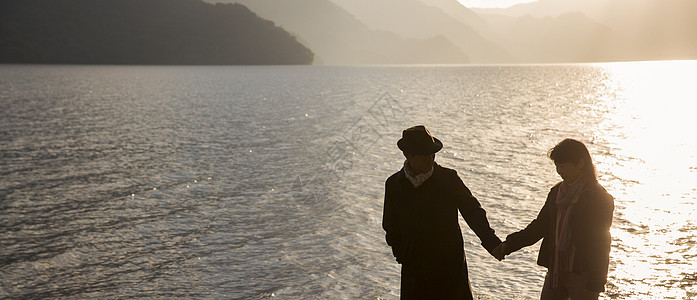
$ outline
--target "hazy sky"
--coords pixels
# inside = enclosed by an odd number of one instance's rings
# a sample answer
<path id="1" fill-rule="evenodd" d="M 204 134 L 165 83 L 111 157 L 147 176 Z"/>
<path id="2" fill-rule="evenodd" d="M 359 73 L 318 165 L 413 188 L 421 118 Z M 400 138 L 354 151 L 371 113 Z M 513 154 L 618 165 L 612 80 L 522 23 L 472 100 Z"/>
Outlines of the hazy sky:
<path id="1" fill-rule="evenodd" d="M 480 7 L 484 8 L 497 7 L 508 7 L 520 3 L 533 2 L 537 0 L 457 0 L 461 3 L 467 7 Z"/>

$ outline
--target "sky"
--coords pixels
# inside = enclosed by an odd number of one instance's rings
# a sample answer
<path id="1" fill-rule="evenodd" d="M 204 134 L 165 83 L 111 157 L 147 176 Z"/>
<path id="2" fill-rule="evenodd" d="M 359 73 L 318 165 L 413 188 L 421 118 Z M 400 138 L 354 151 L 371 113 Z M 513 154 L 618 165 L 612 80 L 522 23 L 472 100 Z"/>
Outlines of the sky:
<path id="1" fill-rule="evenodd" d="M 509 7 L 516 4 L 520 3 L 533 2 L 537 0 L 457 0 L 461 3 L 467 7 L 493 8 L 497 7 L 502 8 Z"/>

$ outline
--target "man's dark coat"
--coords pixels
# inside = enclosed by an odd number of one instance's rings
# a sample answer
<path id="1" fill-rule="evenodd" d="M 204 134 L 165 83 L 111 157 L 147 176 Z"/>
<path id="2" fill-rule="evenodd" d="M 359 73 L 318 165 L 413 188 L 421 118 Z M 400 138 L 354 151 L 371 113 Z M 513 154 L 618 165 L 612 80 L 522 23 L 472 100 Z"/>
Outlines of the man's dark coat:
<path id="1" fill-rule="evenodd" d="M 588 280 L 585 289 L 594 292 L 604 291 L 608 270 L 611 238 L 609 230 L 612 222 L 614 206 L 614 199 L 598 182 L 591 182 L 589 187 L 582 193 L 570 216 L 570 233 L 571 241 L 576 248 L 572 269 L 574 273 L 586 276 Z M 513 252 L 542 240 L 537 263 L 552 270 L 553 265 L 556 227 L 557 209 L 556 199 L 560 184 L 556 184 L 551 190 L 543 207 L 536 218 L 524 229 L 508 236 L 506 242 L 506 254 Z"/>
<path id="2" fill-rule="evenodd" d="M 489 225 L 485 211 L 461 180 L 455 171 L 435 164 L 432 176 L 416 189 L 407 178 L 403 169 L 389 177 L 386 182 L 383 222 L 387 242 L 392 248 L 393 254 L 402 266 L 401 299 L 472 299 L 467 272 L 462 233 L 458 221 L 458 211 L 480 239 L 484 247 L 491 253 L 501 242 Z"/>

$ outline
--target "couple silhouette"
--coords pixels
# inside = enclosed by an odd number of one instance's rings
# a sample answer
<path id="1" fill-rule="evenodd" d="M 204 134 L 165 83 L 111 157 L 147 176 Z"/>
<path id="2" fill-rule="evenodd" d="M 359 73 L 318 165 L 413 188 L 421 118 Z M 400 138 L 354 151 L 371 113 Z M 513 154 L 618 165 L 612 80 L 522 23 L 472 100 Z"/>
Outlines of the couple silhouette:
<path id="1" fill-rule="evenodd" d="M 595 167 L 588 150 L 582 142 L 571 139 L 562 140 L 547 153 L 563 181 L 552 187 L 537 217 L 523 229 L 507 236 L 502 242 L 490 226 L 485 211 L 454 170 L 440 166 L 435 161 L 435 155 L 444 145 L 422 125 L 405 129 L 397 145 L 406 158 L 403 168 L 389 177 L 386 181 L 382 227 L 386 233 L 386 240 L 401 268 L 401 299 L 473 299 L 468 276 L 462 235 L 458 220 L 458 211 L 481 241 L 481 245 L 493 256 L 500 261 L 513 252 L 542 240 L 537 262 L 548 269 L 540 299 L 598 299 L 606 284 L 611 239 L 609 231 L 614 207 L 613 197 L 598 183 Z"/>

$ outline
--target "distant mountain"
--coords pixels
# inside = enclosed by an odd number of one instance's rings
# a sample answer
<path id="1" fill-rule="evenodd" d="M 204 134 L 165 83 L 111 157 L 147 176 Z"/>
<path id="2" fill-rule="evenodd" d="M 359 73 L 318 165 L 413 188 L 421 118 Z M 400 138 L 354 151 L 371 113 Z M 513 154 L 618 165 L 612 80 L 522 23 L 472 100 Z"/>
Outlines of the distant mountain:
<path id="1" fill-rule="evenodd" d="M 520 17 L 528 15 L 535 17 L 555 17 L 570 12 L 581 12 L 586 13 L 600 9 L 610 2 L 616 0 L 539 0 L 537 1 L 517 4 L 506 8 L 470 8 L 476 13 L 483 15 L 499 15 L 515 17 Z"/>
<path id="2" fill-rule="evenodd" d="M 552 40 L 554 36 L 574 36 L 588 34 L 600 25 L 605 26 L 600 35 L 587 40 L 595 50 L 593 57 L 605 57 L 603 61 L 685 59 L 697 59 L 697 1 L 693 0 L 540 0 L 535 2 L 519 4 L 506 9 L 472 9 L 487 20 L 502 35 L 511 40 L 527 39 L 531 42 L 536 39 Z M 565 27 L 557 22 L 567 18 L 562 16 L 572 12 L 582 13 L 588 17 L 586 21 L 580 22 L 575 26 L 589 26 L 589 28 Z M 533 35 L 532 29 L 516 28 L 520 23 L 511 18 L 522 18 L 527 20 L 522 24 L 541 29 L 549 34 L 544 36 L 542 32 Z M 533 49 L 545 54 L 545 48 Z M 515 36 L 514 32 L 528 34 L 523 36 Z M 536 25 L 532 24 L 531 18 L 537 18 Z"/>
<path id="3" fill-rule="evenodd" d="M 600 14 L 592 17 L 607 25 L 616 32 L 622 44 L 626 48 L 625 53 L 633 59 L 645 60 L 666 59 L 697 59 L 697 0 L 615 0 Z"/>
<path id="4" fill-rule="evenodd" d="M 1 0 L 0 5 L 0 63 L 122 64 L 310 64 L 313 60 L 313 53 L 290 34 L 269 21 L 260 18 L 242 5 L 223 4 L 213 5 L 197 0 Z"/>
<path id="5" fill-rule="evenodd" d="M 436 7 L 440 9 L 448 15 L 477 31 L 484 29 L 486 29 L 487 21 L 478 14 L 470 9 L 466 7 L 456 0 L 418 0 L 426 5 Z"/>
<path id="6" fill-rule="evenodd" d="M 491 23 L 477 13 L 461 4 L 458 0 L 418 0 L 427 5 L 437 7 L 450 16 L 460 22 L 471 28 L 482 37 L 498 46 L 505 46 L 508 42 L 505 37 L 501 36 L 501 33 L 497 31 L 493 28 Z M 505 59 L 497 62 L 514 62 L 518 60 L 514 58 L 513 52 L 505 47 L 501 47 L 507 50 L 507 54 L 505 55 Z"/>
<path id="7" fill-rule="evenodd" d="M 475 29 L 479 29 L 483 26 L 486 26 L 487 22 L 479 15 L 475 12 L 468 8 L 464 6 L 457 0 L 418 0 L 421 2 L 429 6 L 433 6 L 439 8 L 448 15 L 461 22 L 466 25 Z"/>
<path id="8" fill-rule="evenodd" d="M 554 17 L 537 18 L 529 15 L 523 17 L 512 19 L 502 34 L 509 37 L 505 45 L 514 51 L 522 62 L 545 63 L 584 62 L 612 61 L 621 59 L 620 53 L 614 53 L 610 46 L 613 42 L 613 33 L 608 27 L 593 20 L 581 13 L 569 13 Z"/>
<path id="9" fill-rule="evenodd" d="M 404 37 L 413 38 L 426 38 L 441 35 L 450 40 L 464 51 L 471 59 L 473 63 L 491 63 L 512 62 L 513 58 L 500 46 L 484 37 L 476 30 L 459 20 L 460 18 L 469 19 L 465 7 L 454 9 L 452 3 L 448 3 L 443 0 L 331 0 L 355 16 L 359 20 L 374 29 L 392 32 Z M 475 16 L 471 16 L 471 23 L 481 22 Z M 450 12 L 453 16 L 443 11 L 444 7 L 451 7 Z"/>
<path id="10" fill-rule="evenodd" d="M 207 1 L 226 2 L 233 1 L 243 4 L 262 17 L 272 20 L 294 34 L 316 53 L 318 61 L 325 64 L 427 64 L 450 63 L 469 63 L 469 58 L 461 50 L 446 38 L 439 36 L 406 39 L 390 32 L 374 30 L 369 28 L 339 6 L 328 0 L 209 0 Z"/>

